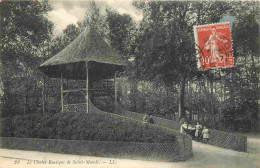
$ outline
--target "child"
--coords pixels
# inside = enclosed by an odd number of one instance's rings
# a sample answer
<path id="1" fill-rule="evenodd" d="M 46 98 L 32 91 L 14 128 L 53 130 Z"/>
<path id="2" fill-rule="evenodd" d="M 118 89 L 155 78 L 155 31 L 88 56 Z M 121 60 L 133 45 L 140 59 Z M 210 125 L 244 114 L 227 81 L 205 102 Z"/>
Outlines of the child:
<path id="1" fill-rule="evenodd" d="M 199 141 L 199 135 L 202 128 L 202 127 L 198 121 L 195 127 L 195 131 L 196 129 L 195 134 L 195 140 L 198 141 Z"/>
<path id="2" fill-rule="evenodd" d="M 208 143 L 209 139 L 209 131 L 206 127 L 205 125 L 202 131 L 203 139 L 204 144 L 205 143 Z"/>

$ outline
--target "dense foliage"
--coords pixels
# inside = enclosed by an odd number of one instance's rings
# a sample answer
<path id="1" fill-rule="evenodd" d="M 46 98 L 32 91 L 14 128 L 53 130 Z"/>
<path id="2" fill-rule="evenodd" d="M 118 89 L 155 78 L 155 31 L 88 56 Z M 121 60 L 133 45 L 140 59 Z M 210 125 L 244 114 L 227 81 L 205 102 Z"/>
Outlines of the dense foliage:
<path id="1" fill-rule="evenodd" d="M 1 70 L 0 92 L 1 98 L 1 116 L 5 117 L 33 113 L 40 113 L 60 111 L 60 92 L 59 80 L 52 80 L 38 71 L 37 67 L 44 61 L 55 55 L 73 41 L 86 26 L 92 26 L 102 35 L 111 46 L 129 60 L 129 65 L 126 69 L 125 75 L 129 79 L 118 83 L 120 102 L 127 109 L 139 112 L 149 112 L 154 115 L 174 119 L 184 117 L 191 121 L 199 120 L 214 128 L 236 131 L 257 131 L 259 127 L 258 109 L 259 105 L 259 68 L 260 64 L 259 55 L 259 23 L 260 17 L 259 6 L 258 2 L 239 2 L 229 1 L 209 2 L 151 1 L 147 2 L 141 1 L 136 1 L 132 4 L 143 13 L 143 19 L 138 24 L 127 14 L 122 15 L 108 8 L 102 16 L 99 8 L 94 2 L 90 2 L 90 7 L 86 13 L 84 20 L 76 25 L 68 25 L 60 36 L 53 36 L 53 24 L 45 17 L 47 12 L 52 9 L 46 3 L 32 2 L 5 2 L 0 2 L 1 22 L 1 38 L 0 42 L 1 62 L 0 66 Z M 225 16 L 231 16 L 235 18 L 232 27 L 232 37 L 235 61 L 235 67 L 225 69 L 198 71 L 196 65 L 193 29 L 193 25 L 209 24 L 218 22 Z M 104 109 L 108 109 L 109 103 L 106 103 Z M 115 104 L 111 102 L 111 107 Z"/>
<path id="2" fill-rule="evenodd" d="M 199 120 L 204 121 L 214 128 L 228 129 L 235 131 L 244 130 L 242 131 L 258 130 L 258 118 L 259 96 L 258 86 L 259 80 L 259 39 L 259 16 L 260 18 L 259 4 L 252 2 L 179 2 L 152 1 L 150 2 L 135 2 L 134 5 L 138 8 L 143 11 L 144 17 L 134 32 L 130 43 L 132 48 L 130 54 L 134 59 L 130 75 L 136 80 L 131 81 L 131 94 L 124 94 L 125 97 L 132 101 L 125 101 L 126 106 L 132 110 L 137 111 L 147 110 L 155 115 L 167 114 L 173 116 L 178 112 L 180 117 L 186 118 L 190 120 Z M 232 28 L 232 35 L 235 63 L 235 68 L 200 71 L 195 67 L 196 61 L 195 56 L 196 50 L 194 42 L 193 25 L 209 24 L 220 22 L 221 18 L 231 16 L 235 18 Z M 147 87 L 148 89 L 144 91 L 142 85 L 143 82 L 150 83 Z"/>
<path id="3" fill-rule="evenodd" d="M 45 16 L 51 8 L 47 4 L 29 1 L 13 2 L 4 1 L 0 2 L 1 28 L 1 41 L 0 45 L 1 61 L 1 86 L 4 94 L 2 96 L 3 107 L 1 115 L 4 116 L 13 116 L 13 115 L 31 112 L 31 110 L 36 111 L 41 108 L 41 96 L 43 79 L 41 73 L 37 70 L 37 66 L 49 55 L 46 51 L 46 42 L 52 34 L 53 25 Z"/>
<path id="4" fill-rule="evenodd" d="M 38 114 L 30 114 L 23 116 L 16 116 L 11 120 L 6 118 L 3 122 L 3 127 L 4 125 L 2 136 L 24 137 L 31 138 L 54 139 L 80 140 L 103 141 L 116 141 L 139 142 L 173 142 L 175 138 L 174 134 L 164 130 L 152 125 L 142 124 L 143 123 L 121 118 L 116 118 L 112 116 L 93 113 L 89 114 L 63 113 L 57 113 L 55 114 L 50 114 L 46 115 Z"/>

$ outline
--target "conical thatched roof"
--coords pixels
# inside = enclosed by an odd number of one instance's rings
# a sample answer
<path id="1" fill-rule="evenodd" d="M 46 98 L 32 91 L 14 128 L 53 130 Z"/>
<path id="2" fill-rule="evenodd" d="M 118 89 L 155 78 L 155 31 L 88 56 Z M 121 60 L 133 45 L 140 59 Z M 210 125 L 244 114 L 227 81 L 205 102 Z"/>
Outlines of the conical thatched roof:
<path id="1" fill-rule="evenodd" d="M 101 74 L 104 73 L 108 73 L 108 71 L 115 71 L 122 68 L 122 66 L 126 65 L 126 62 L 123 61 L 121 56 L 112 49 L 96 31 L 91 28 L 86 28 L 74 41 L 59 53 L 40 65 L 39 69 L 50 77 L 54 77 L 59 78 L 62 72 L 64 77 L 71 78 L 80 78 L 84 79 L 84 75 L 85 69 L 85 62 L 88 62 L 92 68 L 92 72 L 95 73 L 93 70 L 99 71 L 98 75 L 112 76 L 107 74 Z"/>

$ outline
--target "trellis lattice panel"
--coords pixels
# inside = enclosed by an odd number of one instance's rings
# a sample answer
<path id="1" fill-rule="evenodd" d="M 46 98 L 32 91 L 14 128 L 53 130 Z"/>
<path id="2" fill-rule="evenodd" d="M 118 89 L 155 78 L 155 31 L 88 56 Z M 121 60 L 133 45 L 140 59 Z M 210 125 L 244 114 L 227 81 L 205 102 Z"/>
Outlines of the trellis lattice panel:
<path id="1" fill-rule="evenodd" d="M 82 103 L 80 104 L 70 104 L 64 105 L 64 111 L 67 112 L 72 112 L 79 113 L 86 112 L 87 105 L 85 104 L 87 103 Z"/>

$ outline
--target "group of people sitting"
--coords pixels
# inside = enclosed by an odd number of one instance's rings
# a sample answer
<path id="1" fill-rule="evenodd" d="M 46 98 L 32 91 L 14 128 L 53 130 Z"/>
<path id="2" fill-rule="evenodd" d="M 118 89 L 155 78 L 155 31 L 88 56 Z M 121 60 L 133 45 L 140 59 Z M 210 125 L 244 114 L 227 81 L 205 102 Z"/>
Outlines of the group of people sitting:
<path id="1" fill-rule="evenodd" d="M 195 126 L 193 126 L 189 124 L 185 121 L 181 126 L 180 131 L 181 133 L 188 134 L 195 138 L 196 141 L 198 141 L 202 140 L 202 142 L 207 143 L 208 143 L 209 139 L 209 131 L 206 126 L 203 126 L 199 123 L 201 122 L 197 122 Z"/>

